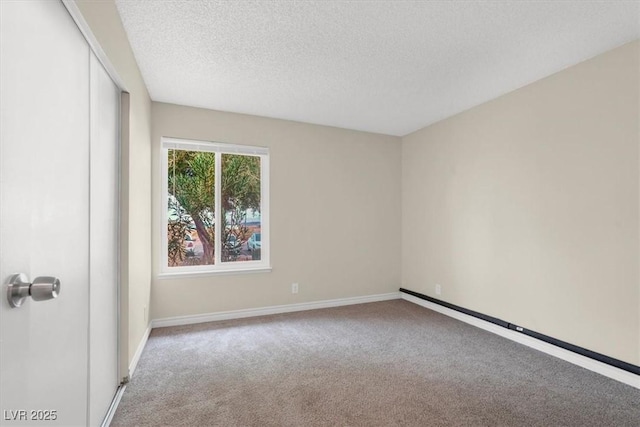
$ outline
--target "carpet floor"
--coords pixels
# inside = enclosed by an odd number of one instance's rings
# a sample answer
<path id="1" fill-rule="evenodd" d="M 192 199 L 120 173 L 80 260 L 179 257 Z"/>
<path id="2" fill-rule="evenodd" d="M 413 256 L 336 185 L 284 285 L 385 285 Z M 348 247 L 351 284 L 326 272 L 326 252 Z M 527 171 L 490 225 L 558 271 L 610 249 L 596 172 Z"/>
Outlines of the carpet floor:
<path id="1" fill-rule="evenodd" d="M 154 329 L 112 422 L 112 426 L 511 426 L 640 426 L 640 390 L 631 387 L 482 330 L 403 300 L 382 302 L 202 324 Z"/>

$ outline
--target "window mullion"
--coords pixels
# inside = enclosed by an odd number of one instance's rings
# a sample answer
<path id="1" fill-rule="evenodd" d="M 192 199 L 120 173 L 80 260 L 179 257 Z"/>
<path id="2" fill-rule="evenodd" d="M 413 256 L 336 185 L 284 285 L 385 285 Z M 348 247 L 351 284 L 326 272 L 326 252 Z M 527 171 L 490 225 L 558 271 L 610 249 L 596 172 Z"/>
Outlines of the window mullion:
<path id="1" fill-rule="evenodd" d="M 215 208 L 215 237 L 214 242 L 215 262 L 216 266 L 221 264 L 221 252 L 222 248 L 221 237 L 222 237 L 221 196 L 222 156 L 219 151 L 215 153 L 215 202 L 214 200 Z"/>

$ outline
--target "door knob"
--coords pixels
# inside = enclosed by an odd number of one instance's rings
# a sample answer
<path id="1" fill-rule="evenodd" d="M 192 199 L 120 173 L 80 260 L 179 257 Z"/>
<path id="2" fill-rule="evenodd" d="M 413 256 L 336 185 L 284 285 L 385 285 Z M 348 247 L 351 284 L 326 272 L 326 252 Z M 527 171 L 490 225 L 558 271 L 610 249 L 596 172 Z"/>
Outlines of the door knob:
<path id="1" fill-rule="evenodd" d="M 50 276 L 44 276 L 36 277 L 32 283 L 29 280 L 27 275 L 21 273 L 11 275 L 7 289 L 7 296 L 10 306 L 15 308 L 20 307 L 26 298 L 30 295 L 36 301 L 42 301 L 55 298 L 59 295 L 61 283 L 58 278 Z"/>

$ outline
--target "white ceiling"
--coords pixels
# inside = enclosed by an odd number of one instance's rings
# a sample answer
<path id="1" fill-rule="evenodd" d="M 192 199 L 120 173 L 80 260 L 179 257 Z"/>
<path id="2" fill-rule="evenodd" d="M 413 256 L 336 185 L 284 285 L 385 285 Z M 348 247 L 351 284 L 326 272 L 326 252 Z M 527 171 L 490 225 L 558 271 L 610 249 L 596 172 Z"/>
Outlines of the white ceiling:
<path id="1" fill-rule="evenodd" d="M 151 98 L 156 101 L 312 123 L 401 136 L 494 98 L 603 52 L 640 37 L 640 1 L 240 1 L 115 0 Z"/>

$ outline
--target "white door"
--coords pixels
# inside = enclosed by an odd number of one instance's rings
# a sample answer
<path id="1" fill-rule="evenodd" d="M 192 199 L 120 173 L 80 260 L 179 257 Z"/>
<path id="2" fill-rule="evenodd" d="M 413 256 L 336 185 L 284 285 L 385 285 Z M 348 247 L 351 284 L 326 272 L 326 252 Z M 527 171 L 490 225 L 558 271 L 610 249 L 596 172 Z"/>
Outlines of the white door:
<path id="1" fill-rule="evenodd" d="M 87 43 L 62 4 L 56 1 L 0 1 L 0 278 L 3 282 L 0 305 L 0 425 L 47 425 L 80 426 L 98 424 L 117 387 L 115 293 L 116 288 L 115 237 L 117 202 L 116 187 L 105 183 L 115 180 L 113 147 L 102 146 L 110 137 L 94 140 L 97 130 L 92 122 L 105 123 L 110 119 L 104 113 L 96 114 L 95 99 L 114 97 L 112 91 L 106 89 Z M 11 308 L 6 297 L 7 280 L 15 273 L 24 273 L 32 280 L 39 276 L 56 276 L 61 282 L 59 297 L 46 301 L 35 301 L 28 296 L 19 308 Z M 105 164 L 96 161 L 97 156 L 105 156 Z M 103 206 L 115 197 L 115 206 Z M 99 227 L 110 220 L 111 224 L 105 230 Z M 95 87 L 102 87 L 103 92 L 93 93 Z M 100 286 L 89 286 L 93 279 Z"/>
<path id="2" fill-rule="evenodd" d="M 119 133 L 119 114 L 120 92 L 94 54 L 91 52 L 90 69 L 90 111 L 90 126 L 91 130 L 90 149 L 90 264 L 89 268 L 90 298 L 89 321 L 90 325 L 89 360 L 89 425 L 94 426 L 100 425 L 108 410 L 119 383 L 118 376 L 117 348 L 118 328 L 117 318 L 118 296 L 117 290 L 118 276 L 118 223 L 119 201 L 118 181 Z"/>

